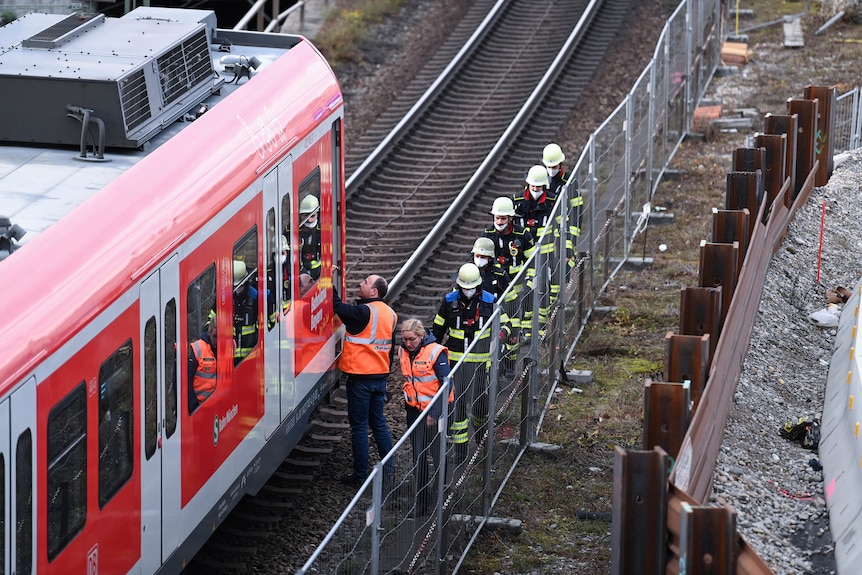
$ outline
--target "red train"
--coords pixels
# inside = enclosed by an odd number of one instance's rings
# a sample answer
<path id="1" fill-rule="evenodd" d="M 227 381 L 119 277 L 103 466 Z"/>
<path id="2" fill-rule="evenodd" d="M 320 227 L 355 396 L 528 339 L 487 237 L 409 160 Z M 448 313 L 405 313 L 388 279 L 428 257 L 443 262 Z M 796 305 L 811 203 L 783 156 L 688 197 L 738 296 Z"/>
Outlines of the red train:
<path id="1" fill-rule="evenodd" d="M 210 11 L 140 8 L 120 18 L 30 14 L 0 28 L 0 73 L 0 212 L 28 232 L 19 248 L 0 263 L 0 350 L 0 460 L 2 572 L 9 573 L 151 574 L 179 572 L 244 494 L 256 492 L 302 436 L 312 411 L 335 379 L 342 331 L 332 312 L 332 286 L 343 288 L 344 230 L 343 100 L 336 78 L 321 54 L 304 37 L 219 30 Z M 216 328 L 215 390 L 197 405 L 191 347 L 214 320 Z M 249 312 L 243 324 L 237 310 L 241 302 Z"/>

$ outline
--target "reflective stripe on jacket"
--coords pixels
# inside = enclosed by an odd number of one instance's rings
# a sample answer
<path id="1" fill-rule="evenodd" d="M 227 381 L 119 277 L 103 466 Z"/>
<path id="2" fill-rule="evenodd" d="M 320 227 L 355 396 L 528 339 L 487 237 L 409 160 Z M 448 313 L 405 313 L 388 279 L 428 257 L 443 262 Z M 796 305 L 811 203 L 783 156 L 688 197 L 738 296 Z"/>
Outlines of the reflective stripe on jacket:
<path id="1" fill-rule="evenodd" d="M 193 387 L 199 403 L 204 401 L 215 391 L 217 382 L 217 364 L 215 355 L 209 343 L 203 340 L 197 340 L 191 344 L 192 351 L 195 357 L 198 366 L 193 379 Z"/>
<path id="2" fill-rule="evenodd" d="M 370 309 L 370 317 L 368 323 L 360 333 L 356 334 L 346 333 L 343 351 L 338 363 L 339 369 L 345 373 L 356 375 L 367 375 L 388 374 L 390 370 L 390 355 L 392 348 L 393 336 L 397 322 L 397 314 L 382 301 L 372 301 L 365 304 Z"/>
<path id="3" fill-rule="evenodd" d="M 421 410 L 425 409 L 439 390 L 441 384 L 435 371 L 435 364 L 440 354 L 447 349 L 438 343 L 431 343 L 421 347 L 415 357 L 411 358 L 409 353 L 404 349 L 398 349 L 402 372 L 405 377 L 403 387 L 406 404 Z M 450 404 L 454 399 L 454 393 L 451 389 L 448 400 Z"/>

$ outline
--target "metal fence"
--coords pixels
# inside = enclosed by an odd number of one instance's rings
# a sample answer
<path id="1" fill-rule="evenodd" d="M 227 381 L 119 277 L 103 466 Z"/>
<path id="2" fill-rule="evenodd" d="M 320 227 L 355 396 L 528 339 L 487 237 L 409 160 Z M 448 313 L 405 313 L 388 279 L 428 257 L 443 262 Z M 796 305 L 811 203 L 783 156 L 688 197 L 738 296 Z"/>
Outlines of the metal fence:
<path id="1" fill-rule="evenodd" d="M 442 415 L 431 425 L 422 415 L 373 471 L 344 513 L 299 573 L 356 574 L 401 573 L 457 573 L 481 529 L 493 518 L 494 507 L 524 451 L 534 443 L 557 384 L 565 377 L 564 368 L 601 293 L 631 255 L 634 238 L 648 225 L 652 195 L 692 122 L 696 103 L 701 99 L 719 63 L 721 12 L 719 0 L 684 0 L 668 20 L 650 62 L 627 97 L 590 138 L 554 208 L 553 223 L 538 242 L 535 253 L 499 300 L 492 322 L 484 328 L 490 333 L 490 362 L 459 362 L 448 381 L 455 391 L 455 403 L 444 407 L 448 387 L 436 395 L 433 408 Z M 860 96 L 858 88 L 838 98 L 836 114 L 836 152 L 858 147 L 860 130 Z M 447 432 L 453 413 L 470 416 L 469 441 L 465 448 L 449 442 Z"/>

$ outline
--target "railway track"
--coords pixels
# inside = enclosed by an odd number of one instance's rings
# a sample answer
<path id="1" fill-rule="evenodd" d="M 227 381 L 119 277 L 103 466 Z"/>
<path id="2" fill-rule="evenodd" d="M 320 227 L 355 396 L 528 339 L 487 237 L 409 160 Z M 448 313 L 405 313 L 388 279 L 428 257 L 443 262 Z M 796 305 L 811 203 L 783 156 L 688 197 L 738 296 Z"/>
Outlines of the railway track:
<path id="1" fill-rule="evenodd" d="M 459 216 L 445 223 L 449 233 L 439 235 L 437 247 L 405 271 L 412 277 L 401 286 L 393 305 L 400 314 L 431 319 L 441 296 L 452 287 L 451 275 L 466 259 L 473 241 L 490 222 L 489 210 L 495 196 L 514 194 L 522 185 L 525 171 L 539 160 L 543 145 L 553 140 L 561 126 L 559 121 L 585 102 L 580 98 L 601 65 L 602 55 L 619 36 L 619 28 L 630 6 L 629 2 L 592 3 L 572 0 L 561 2 L 510 2 L 497 13 L 493 28 L 480 38 L 467 60 L 435 94 L 400 137 L 389 137 L 384 153 L 361 176 L 348 181 L 347 219 L 348 253 L 348 286 L 371 272 L 391 278 L 398 273 L 442 215 L 482 165 L 484 173 L 471 183 L 471 191 Z M 555 77 L 549 78 L 540 98 L 530 98 L 556 57 L 563 52 L 564 63 Z M 596 9 L 589 26 L 571 44 L 566 43 L 587 7 Z"/>
<path id="2" fill-rule="evenodd" d="M 491 159 L 493 166 L 472 195 L 461 217 L 449 224 L 453 231 L 440 238 L 436 249 L 414 273 L 393 306 L 402 315 L 432 319 L 443 293 L 451 289 L 451 274 L 466 258 L 472 243 L 489 221 L 489 208 L 495 196 L 510 195 L 522 186 L 524 172 L 539 159 L 543 145 L 554 139 L 562 120 L 581 103 L 580 96 L 601 65 L 602 55 L 618 35 L 630 2 L 589 2 L 585 0 L 519 0 L 508 3 L 477 0 L 445 43 L 389 109 L 347 151 L 347 217 L 348 257 L 347 283 L 349 290 L 371 272 L 390 278 L 396 275 L 484 161 L 514 121 L 530 128 L 519 130 Z M 349 433 L 341 389 L 319 407 L 305 439 L 257 496 L 245 499 L 183 573 L 291 572 L 300 567 L 353 494 L 327 479 L 350 465 Z M 585 8 L 599 5 L 593 24 L 568 51 L 564 67 L 526 116 L 520 112 L 560 52 Z M 400 436 L 401 411 L 393 408 L 388 414 L 394 435 Z M 489 26 L 486 32 L 474 33 L 484 22 Z M 444 71 L 449 78 L 445 83 L 438 81 Z M 550 107 L 556 111 L 551 115 L 541 113 Z M 475 47 L 465 47 L 472 37 Z"/>

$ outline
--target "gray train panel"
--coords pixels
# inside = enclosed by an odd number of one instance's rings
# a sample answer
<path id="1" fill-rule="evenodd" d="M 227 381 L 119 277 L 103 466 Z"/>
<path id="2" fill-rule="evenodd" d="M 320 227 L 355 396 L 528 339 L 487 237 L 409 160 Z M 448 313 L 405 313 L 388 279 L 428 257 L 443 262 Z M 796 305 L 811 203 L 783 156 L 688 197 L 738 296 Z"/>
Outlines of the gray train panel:
<path id="1" fill-rule="evenodd" d="M 120 18 L 106 18 L 102 15 L 81 17 L 52 14 L 28 14 L 0 28 L 0 92 L 4 95 L 0 115 L 0 141 L 70 145 L 79 145 L 84 138 L 93 147 L 139 148 L 167 126 L 197 106 L 221 87 L 225 80 L 215 72 L 210 46 L 216 23 L 213 11 L 185 10 L 179 14 L 156 8 L 139 8 Z"/>

